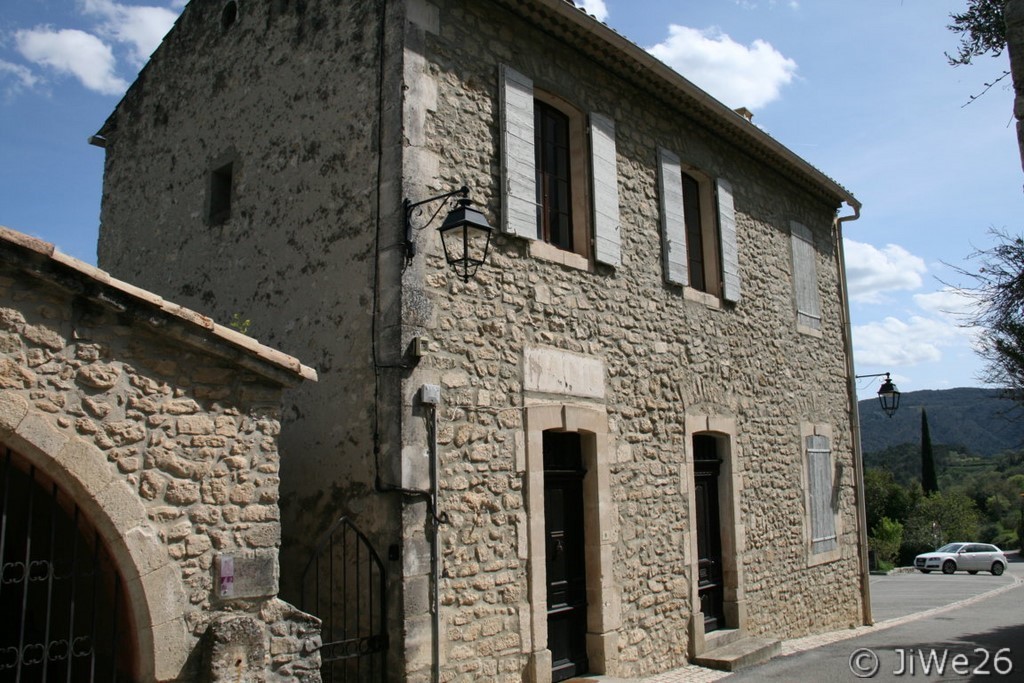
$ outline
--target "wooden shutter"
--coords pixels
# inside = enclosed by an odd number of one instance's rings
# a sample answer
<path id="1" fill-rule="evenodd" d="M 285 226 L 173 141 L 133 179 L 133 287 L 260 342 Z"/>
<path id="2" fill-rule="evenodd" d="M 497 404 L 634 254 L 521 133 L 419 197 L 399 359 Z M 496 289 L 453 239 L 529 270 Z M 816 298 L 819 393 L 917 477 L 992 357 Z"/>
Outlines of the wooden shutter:
<path id="1" fill-rule="evenodd" d="M 598 262 L 617 267 L 621 265 L 618 183 L 614 121 L 609 117 L 595 113 L 590 114 L 591 162 L 595 243 L 595 258 Z"/>
<path id="2" fill-rule="evenodd" d="M 811 535 L 811 551 L 815 554 L 835 549 L 837 545 L 835 518 L 832 502 L 832 473 L 831 454 L 828 437 L 815 435 L 806 438 L 810 501 Z"/>
<path id="3" fill-rule="evenodd" d="M 722 295 L 725 300 L 733 302 L 739 301 L 741 294 L 741 285 L 737 239 L 737 230 L 732 188 L 730 183 L 723 179 L 717 179 L 716 185 L 723 277 L 723 290 Z"/>
<path id="4" fill-rule="evenodd" d="M 666 280 L 671 283 L 685 286 L 689 284 L 684 205 L 681 166 L 679 157 L 666 149 L 658 148 L 663 263 Z"/>
<path id="5" fill-rule="evenodd" d="M 791 234 L 793 265 L 793 282 L 798 324 L 818 330 L 821 326 L 821 315 L 816 266 L 816 253 L 812 231 L 798 222 L 791 221 Z"/>
<path id="6" fill-rule="evenodd" d="M 501 161 L 503 190 L 502 195 L 502 225 L 504 231 L 530 239 L 538 239 L 538 216 L 534 127 L 534 112 L 533 83 L 531 79 L 508 66 L 502 65 L 500 91 L 500 121 L 502 138 Z"/>

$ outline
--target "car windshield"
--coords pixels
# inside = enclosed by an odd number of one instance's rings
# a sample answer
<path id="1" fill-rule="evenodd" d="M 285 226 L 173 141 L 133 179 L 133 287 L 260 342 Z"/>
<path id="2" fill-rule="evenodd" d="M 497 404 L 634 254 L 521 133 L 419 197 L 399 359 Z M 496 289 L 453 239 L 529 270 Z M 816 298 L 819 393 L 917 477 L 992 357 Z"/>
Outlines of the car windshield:
<path id="1" fill-rule="evenodd" d="M 958 543 L 953 543 L 943 546 L 934 552 L 951 553 L 955 553 L 959 551 L 966 544 Z"/>

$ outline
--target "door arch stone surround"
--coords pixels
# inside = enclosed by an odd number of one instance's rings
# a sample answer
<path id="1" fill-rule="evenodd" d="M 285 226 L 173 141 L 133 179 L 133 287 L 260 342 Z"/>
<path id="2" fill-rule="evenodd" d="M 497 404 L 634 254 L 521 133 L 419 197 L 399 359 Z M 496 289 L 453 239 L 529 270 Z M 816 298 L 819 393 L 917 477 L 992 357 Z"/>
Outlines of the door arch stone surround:
<path id="1" fill-rule="evenodd" d="M 588 580 L 587 653 L 593 673 L 615 674 L 618 660 L 618 630 L 621 624 L 621 593 L 614 579 L 612 552 L 615 540 L 613 503 L 611 495 L 609 465 L 613 456 L 612 438 L 608 431 L 608 416 L 603 408 L 566 404 L 531 405 L 525 408 L 526 498 L 528 521 L 528 585 L 529 615 L 532 646 L 528 668 L 529 679 L 535 683 L 549 683 L 551 679 L 551 653 L 547 646 L 546 553 L 544 539 L 544 485 L 543 432 L 552 431 L 580 432 L 584 467 L 587 471 L 584 480 L 584 516 L 585 562 Z"/>
<path id="2" fill-rule="evenodd" d="M 181 673 L 191 648 L 183 610 L 188 603 L 178 566 L 169 556 L 155 529 L 150 525 L 143 503 L 129 485 L 111 473 L 105 454 L 94 445 L 54 426 L 47 414 L 30 409 L 27 401 L 17 394 L 0 394 L 0 441 L 51 479 L 73 499 L 103 539 L 114 563 L 121 575 L 133 626 L 133 647 L 137 655 L 135 677 L 140 680 L 173 680 Z"/>

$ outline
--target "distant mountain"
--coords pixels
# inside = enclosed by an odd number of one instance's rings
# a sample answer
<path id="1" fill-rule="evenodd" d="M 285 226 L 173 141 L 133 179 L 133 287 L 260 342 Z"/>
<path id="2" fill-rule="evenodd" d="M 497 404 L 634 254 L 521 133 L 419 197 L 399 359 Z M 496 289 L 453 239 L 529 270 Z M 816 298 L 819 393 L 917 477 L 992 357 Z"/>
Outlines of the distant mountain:
<path id="1" fill-rule="evenodd" d="M 877 398 L 859 401 L 863 453 L 868 454 L 901 444 L 920 442 L 920 416 L 922 407 L 927 411 L 931 438 L 934 445 L 963 446 L 967 452 L 985 456 L 989 456 L 1008 450 L 1024 449 L 1024 411 L 1011 401 L 1001 398 L 1000 390 L 975 388 L 959 388 L 946 390 L 928 390 L 902 393 L 899 409 L 893 418 L 887 417 L 880 407 Z"/>

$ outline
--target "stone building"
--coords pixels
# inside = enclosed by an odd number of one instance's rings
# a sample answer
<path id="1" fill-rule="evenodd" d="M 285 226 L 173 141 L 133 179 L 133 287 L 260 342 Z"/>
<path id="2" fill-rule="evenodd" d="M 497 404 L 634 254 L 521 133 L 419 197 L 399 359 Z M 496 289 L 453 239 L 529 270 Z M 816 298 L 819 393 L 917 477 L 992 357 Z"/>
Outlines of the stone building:
<path id="1" fill-rule="evenodd" d="M 277 598 L 280 527 L 278 500 L 280 406 L 282 391 L 316 374 L 290 357 L 59 252 L 49 244 L 0 227 L 0 484 L 2 585 L 0 589 L 0 668 L 3 680 L 144 681 L 319 681 L 319 621 Z"/>
<path id="2" fill-rule="evenodd" d="M 314 541 L 338 514 L 352 518 L 387 560 L 388 676 L 395 681 L 557 680 L 586 671 L 628 677 L 657 673 L 712 654 L 733 637 L 792 637 L 869 621 L 848 321 L 842 261 L 842 223 L 858 217 L 860 204 L 848 191 L 638 47 L 565 0 L 322 0 L 254 2 L 193 0 L 94 140 L 106 153 L 99 255 L 104 268 L 217 317 L 242 312 L 269 343 L 281 343 L 313 361 L 321 379 L 289 394 L 282 437 L 283 597 L 291 598 Z M 431 215 L 443 200 L 414 210 L 407 234 L 403 199 L 414 203 L 465 186 L 497 231 L 486 264 L 466 282 L 449 271 Z"/>

